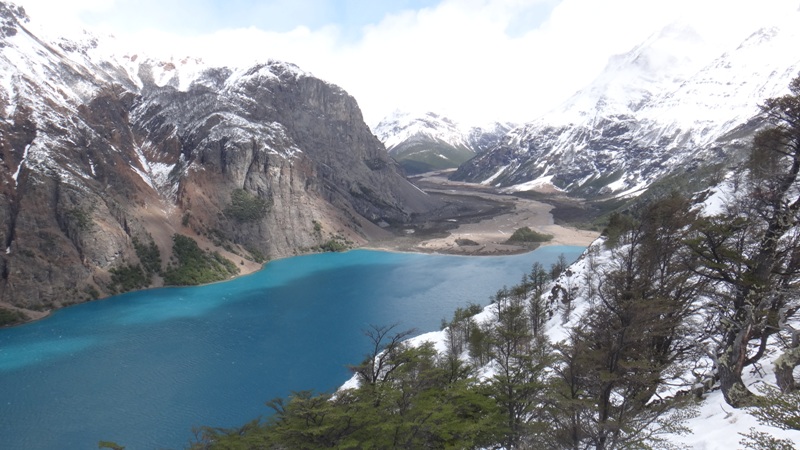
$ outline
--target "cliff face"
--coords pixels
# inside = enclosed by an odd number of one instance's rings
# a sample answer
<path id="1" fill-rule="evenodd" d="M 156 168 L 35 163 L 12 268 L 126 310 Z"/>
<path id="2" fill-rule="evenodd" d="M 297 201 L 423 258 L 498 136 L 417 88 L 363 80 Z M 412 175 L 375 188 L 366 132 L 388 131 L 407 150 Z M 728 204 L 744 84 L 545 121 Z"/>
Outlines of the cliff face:
<path id="1" fill-rule="evenodd" d="M 347 93 L 288 64 L 272 62 L 241 70 L 206 67 L 194 60 L 160 62 L 134 56 L 117 59 L 103 55 L 97 39 L 89 37 L 79 42 L 43 39 L 28 29 L 28 20 L 22 10 L 0 2 L 0 159 L 0 241 L 0 305 L 39 311 L 113 294 L 110 270 L 140 263 L 133 242 L 155 243 L 165 264 L 169 261 L 175 232 L 195 238 L 202 248 L 216 249 L 237 264 L 305 252 L 332 239 L 359 244 L 384 233 L 380 226 L 404 221 L 437 205 L 398 174 L 397 167 L 363 121 L 358 105 Z"/>

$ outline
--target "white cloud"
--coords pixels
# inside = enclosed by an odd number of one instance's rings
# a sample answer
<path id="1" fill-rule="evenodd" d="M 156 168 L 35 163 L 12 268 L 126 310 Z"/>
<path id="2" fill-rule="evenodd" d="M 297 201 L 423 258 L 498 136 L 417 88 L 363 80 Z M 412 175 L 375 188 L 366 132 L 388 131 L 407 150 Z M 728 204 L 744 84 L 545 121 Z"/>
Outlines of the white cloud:
<path id="1" fill-rule="evenodd" d="M 114 5 L 114 0 L 72 0 L 68 2 L 55 0 L 10 0 L 10 2 L 22 6 L 30 18 L 38 24 L 54 33 L 74 31 L 77 28 L 81 27 L 82 23 L 79 17 L 80 12 L 93 11 L 100 11 L 109 9 Z"/>
<path id="2" fill-rule="evenodd" d="M 301 26 L 287 32 L 275 32 L 249 28 L 218 30 L 199 36 L 182 36 L 168 30 L 145 30 L 118 36 L 124 42 L 162 56 L 167 52 L 198 55 L 213 64 L 241 65 L 272 58 L 290 61 L 320 77 L 340 85 L 357 98 L 368 123 L 373 123 L 396 108 L 435 111 L 466 122 L 497 120 L 527 121 L 551 109 L 593 79 L 603 68 L 611 55 L 625 52 L 667 23 L 687 16 L 706 29 L 708 37 L 721 39 L 729 34 L 748 30 L 746 25 L 774 7 L 794 4 L 793 0 L 771 0 L 764 2 L 745 0 L 679 0 L 657 1 L 625 0 L 563 0 L 553 7 L 557 0 L 445 0 L 434 7 L 388 15 L 379 22 L 363 28 L 360 39 L 345 39 L 353 30 L 343 30 L 334 25 L 311 29 Z M 82 0 L 75 2 L 26 0 L 21 2 L 38 22 L 43 11 L 52 20 L 54 13 L 41 6 L 49 3 L 66 23 L 77 17 L 80 9 L 99 11 L 113 7 L 114 0 Z M 543 21 L 532 12 L 551 10 L 552 14 Z M 523 19 L 535 21 L 528 27 Z"/>

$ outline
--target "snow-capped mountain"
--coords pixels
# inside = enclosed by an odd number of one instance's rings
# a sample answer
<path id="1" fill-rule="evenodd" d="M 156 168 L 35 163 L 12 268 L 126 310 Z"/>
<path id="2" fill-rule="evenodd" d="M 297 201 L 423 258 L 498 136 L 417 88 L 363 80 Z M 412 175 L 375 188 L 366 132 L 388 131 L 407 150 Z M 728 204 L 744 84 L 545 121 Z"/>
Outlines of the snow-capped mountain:
<path id="1" fill-rule="evenodd" d="M 746 147 L 753 130 L 758 126 L 759 102 L 785 92 L 789 82 L 800 70 L 800 60 L 795 49 L 800 39 L 800 11 L 795 11 L 729 42 L 708 39 L 687 24 L 673 24 L 656 33 L 626 54 L 612 58 L 601 75 L 554 111 L 510 132 L 499 146 L 463 165 L 452 178 L 522 190 L 554 187 L 578 194 L 595 197 L 636 195 L 660 179 L 711 165 L 735 162 L 739 149 Z"/>
<path id="2" fill-rule="evenodd" d="M 494 123 L 483 127 L 470 127 L 459 124 L 445 117 L 429 112 L 419 115 L 397 111 L 381 121 L 374 129 L 375 134 L 384 144 L 389 152 L 405 169 L 407 173 L 412 174 L 456 167 L 475 156 L 484 152 L 498 144 L 500 139 L 512 128 L 511 124 Z"/>
<path id="3" fill-rule="evenodd" d="M 434 202 L 402 177 L 397 166 L 365 124 L 355 100 L 343 90 L 307 74 L 291 64 L 274 61 L 245 68 L 210 67 L 194 57 L 160 62 L 140 55 L 112 56 L 102 39 L 87 34 L 76 40 L 48 38 L 36 31 L 23 9 L 0 1 L 0 236 L 4 251 L 0 253 L 0 303 L 39 311 L 114 293 L 109 271 L 139 263 L 132 241 L 153 242 L 160 250 L 164 265 L 171 258 L 173 233 L 185 234 L 198 240 L 203 247 L 217 249 L 235 263 L 291 255 L 334 238 L 362 242 L 381 230 L 377 224 L 404 222 L 412 213 L 423 211 Z M 252 214 L 235 214 L 249 203 Z"/>

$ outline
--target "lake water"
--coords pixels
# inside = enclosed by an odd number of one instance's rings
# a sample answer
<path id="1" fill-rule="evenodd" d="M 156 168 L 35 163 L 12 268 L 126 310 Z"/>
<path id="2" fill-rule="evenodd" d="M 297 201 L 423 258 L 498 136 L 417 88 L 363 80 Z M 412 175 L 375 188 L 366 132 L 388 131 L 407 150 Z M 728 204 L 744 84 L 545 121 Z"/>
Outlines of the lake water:
<path id="1" fill-rule="evenodd" d="M 384 325 L 400 322 L 398 329 L 418 328 L 419 333 L 437 330 L 442 319 L 469 302 L 487 304 L 490 296 L 504 285 L 516 285 L 536 260 L 549 267 L 562 252 L 571 262 L 583 251 L 582 247 L 549 246 L 521 256 L 473 257 L 380 252 L 363 250 L 302 256 L 272 262 L 259 272 L 227 282 L 199 287 L 158 289 L 133 293 L 63 309 L 41 321 L 0 331 L 0 449 L 96 449 L 99 440 L 116 441 L 131 450 L 184 447 L 192 437 L 192 427 L 202 425 L 233 427 L 270 412 L 263 402 L 299 390 L 332 391 L 350 377 L 347 365 L 360 363 L 367 350 L 367 339 L 361 332 L 371 324 Z"/>

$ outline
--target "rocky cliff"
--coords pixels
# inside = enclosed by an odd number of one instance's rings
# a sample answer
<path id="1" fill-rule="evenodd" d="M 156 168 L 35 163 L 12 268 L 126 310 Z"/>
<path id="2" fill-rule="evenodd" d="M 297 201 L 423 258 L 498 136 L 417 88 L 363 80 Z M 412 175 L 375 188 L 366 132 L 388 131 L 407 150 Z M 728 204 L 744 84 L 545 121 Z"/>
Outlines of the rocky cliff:
<path id="1" fill-rule="evenodd" d="M 408 221 L 412 216 L 436 206 L 434 201 L 408 183 L 364 122 L 356 101 L 344 91 L 285 63 L 271 62 L 244 69 L 206 67 L 200 60 L 153 61 L 139 55 L 113 56 L 104 50 L 102 41 L 88 35 L 78 40 L 49 39 L 33 31 L 23 9 L 0 2 L 0 241 L 0 306 L 39 311 L 109 295 L 120 288 L 111 282 L 111 271 L 140 264 L 134 243 L 158 247 L 163 267 L 170 263 L 173 234 L 183 234 L 197 240 L 201 248 L 217 251 L 238 265 L 256 266 L 254 262 L 309 251 L 331 242 L 359 244 L 384 233 L 382 227 Z M 161 279 L 155 275 L 151 285 L 161 285 Z"/>

